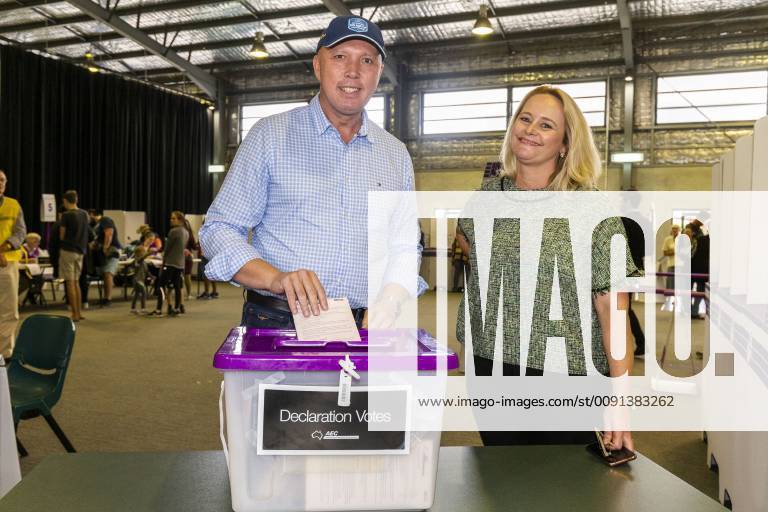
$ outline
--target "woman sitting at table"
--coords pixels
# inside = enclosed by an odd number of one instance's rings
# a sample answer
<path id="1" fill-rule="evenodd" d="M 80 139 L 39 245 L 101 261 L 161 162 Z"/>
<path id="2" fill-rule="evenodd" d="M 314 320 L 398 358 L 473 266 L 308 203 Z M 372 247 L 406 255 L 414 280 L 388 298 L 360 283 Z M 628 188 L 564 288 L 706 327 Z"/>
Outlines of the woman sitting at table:
<path id="1" fill-rule="evenodd" d="M 555 87 L 544 85 L 532 90 L 523 100 L 508 127 L 500 155 L 503 168 L 501 175 L 482 184 L 483 191 L 594 191 L 601 168 L 599 155 L 594 144 L 591 130 L 581 110 L 567 93 Z M 610 267 L 601 264 L 592 280 L 592 299 L 594 304 L 592 340 L 585 340 L 592 345 L 592 358 L 597 372 L 612 376 L 622 376 L 633 368 L 632 347 L 628 346 L 625 359 L 615 360 L 610 353 Z M 594 432 L 522 431 L 481 431 L 481 437 L 485 445 L 524 444 L 560 444 L 587 443 L 594 440 Z M 503 353 L 503 375 L 540 376 L 544 374 L 545 353 L 537 346 L 530 349 L 527 361 L 522 361 L 514 351 Z M 475 375 L 492 375 L 495 337 L 473 339 Z M 566 228 L 555 226 L 547 238 L 541 240 L 541 257 L 551 259 L 558 246 L 570 238 Z M 514 248 L 515 238 L 494 228 L 493 243 L 495 258 L 505 258 Z M 633 448 L 632 435 L 626 430 L 604 433 L 604 440 L 610 449 Z M 520 326 L 506 326 L 520 317 L 513 314 L 521 305 L 514 303 L 515 295 L 510 292 L 510 298 L 503 299 L 505 329 L 518 330 Z M 618 217 L 608 218 L 612 223 L 600 237 L 602 243 L 596 245 L 601 260 L 611 257 L 600 250 L 613 232 L 623 233 L 624 229 Z M 476 254 L 474 226 L 470 219 L 461 218 L 458 224 L 468 241 L 471 254 Z M 460 302 L 456 336 L 463 343 L 465 331 L 465 295 Z M 483 325 L 482 311 L 477 307 L 469 307 L 469 315 L 472 325 Z M 586 361 L 577 361 L 573 368 L 569 365 L 568 375 L 587 375 Z M 565 340 L 581 339 L 570 330 L 578 328 L 578 322 L 564 322 Z M 558 260 L 558 273 L 573 275 L 575 270 Z M 618 293 L 618 309 L 627 309 L 628 297 L 626 293 Z M 629 257 L 626 267 L 632 275 L 640 275 Z M 473 272 L 468 279 L 478 279 Z M 503 250 L 496 252 L 497 242 Z M 500 264 L 492 259 L 490 266 Z M 546 296 L 537 290 L 536 296 Z"/>
<path id="2" fill-rule="evenodd" d="M 37 261 L 40 256 L 40 245 L 41 237 L 38 233 L 31 232 L 27 234 L 25 241 L 22 246 L 27 255 L 28 262 L 33 263 L 37 263 Z"/>

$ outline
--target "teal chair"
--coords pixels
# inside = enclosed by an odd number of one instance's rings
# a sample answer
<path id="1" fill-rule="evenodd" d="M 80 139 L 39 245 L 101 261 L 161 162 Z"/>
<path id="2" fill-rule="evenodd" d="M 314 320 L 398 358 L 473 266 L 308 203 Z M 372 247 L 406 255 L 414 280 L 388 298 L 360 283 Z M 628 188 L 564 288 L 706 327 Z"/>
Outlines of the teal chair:
<path id="1" fill-rule="evenodd" d="M 8 369 L 8 376 L 14 425 L 17 430 L 20 420 L 29 419 L 42 415 L 66 450 L 72 454 L 76 451 L 53 417 L 51 410 L 60 399 L 75 337 L 75 326 L 68 317 L 40 314 L 28 317 L 22 324 Z M 23 457 L 28 453 L 17 439 L 18 450 Z"/>

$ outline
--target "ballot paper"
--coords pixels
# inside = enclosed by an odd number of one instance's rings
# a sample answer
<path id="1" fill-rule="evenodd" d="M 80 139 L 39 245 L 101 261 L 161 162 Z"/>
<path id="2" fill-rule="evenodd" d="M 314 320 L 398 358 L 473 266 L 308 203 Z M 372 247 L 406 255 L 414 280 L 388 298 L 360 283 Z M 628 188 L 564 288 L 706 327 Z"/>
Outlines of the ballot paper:
<path id="1" fill-rule="evenodd" d="M 360 341 L 360 336 L 355 323 L 347 297 L 328 299 L 328 310 L 320 310 L 320 314 L 306 317 L 299 311 L 293 315 L 298 340 L 329 341 Z"/>

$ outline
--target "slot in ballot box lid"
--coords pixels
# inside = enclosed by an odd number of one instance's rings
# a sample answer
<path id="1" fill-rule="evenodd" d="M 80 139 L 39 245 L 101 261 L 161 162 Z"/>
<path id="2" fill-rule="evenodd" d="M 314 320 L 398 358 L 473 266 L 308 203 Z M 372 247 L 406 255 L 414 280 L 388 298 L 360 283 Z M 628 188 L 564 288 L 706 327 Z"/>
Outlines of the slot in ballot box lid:
<path id="1" fill-rule="evenodd" d="M 439 349 L 436 341 L 426 330 L 396 329 L 378 332 L 370 341 L 367 329 L 359 330 L 361 341 L 315 341 L 298 340 L 294 330 L 234 327 L 214 356 L 214 368 L 225 371 L 340 371 L 338 361 L 348 355 L 358 371 L 368 371 L 368 357 L 370 351 L 375 351 L 382 364 L 377 364 L 375 369 L 432 371 L 438 369 L 438 358 L 446 358 L 445 367 L 449 370 L 458 368 L 458 356 L 452 351 Z"/>

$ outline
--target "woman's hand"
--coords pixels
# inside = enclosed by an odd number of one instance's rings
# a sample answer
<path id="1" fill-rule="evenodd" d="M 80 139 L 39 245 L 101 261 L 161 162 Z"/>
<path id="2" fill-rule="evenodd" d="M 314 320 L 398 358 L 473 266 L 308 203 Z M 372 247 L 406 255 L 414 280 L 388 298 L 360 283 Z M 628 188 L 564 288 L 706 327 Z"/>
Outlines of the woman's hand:
<path id="1" fill-rule="evenodd" d="M 608 450 L 619 450 L 626 447 L 629 450 L 634 452 L 634 446 L 631 431 L 605 431 L 603 434 L 603 442 Z"/>

